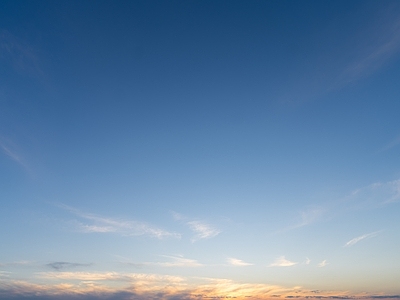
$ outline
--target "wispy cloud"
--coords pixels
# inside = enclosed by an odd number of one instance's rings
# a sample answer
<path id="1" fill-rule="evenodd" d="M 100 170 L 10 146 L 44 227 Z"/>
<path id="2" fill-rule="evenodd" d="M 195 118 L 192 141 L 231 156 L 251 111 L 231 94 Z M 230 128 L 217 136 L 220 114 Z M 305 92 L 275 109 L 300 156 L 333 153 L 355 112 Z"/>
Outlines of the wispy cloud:
<path id="1" fill-rule="evenodd" d="M 206 239 L 214 237 L 218 235 L 218 234 L 222 232 L 220 230 L 215 228 L 211 225 L 203 221 L 190 219 L 187 217 L 181 214 L 174 211 L 171 211 L 172 217 L 173 215 L 174 220 L 184 222 L 195 234 L 191 239 L 192 243 L 202 239 Z"/>
<path id="2" fill-rule="evenodd" d="M 11 273 L 6 271 L 0 271 L 0 277 L 9 277 Z"/>
<path id="3" fill-rule="evenodd" d="M 16 261 L 10 262 L 0 263 L 0 267 L 17 266 L 31 266 L 37 263 L 34 262 L 32 261 L 23 260 L 19 260 L 21 261 Z"/>
<path id="4" fill-rule="evenodd" d="M 220 232 L 219 230 L 214 228 L 210 225 L 201 221 L 189 221 L 191 222 L 187 222 L 187 223 L 191 229 L 191 230 L 195 232 L 195 236 L 192 238 L 192 242 L 199 241 L 197 240 L 211 238 L 217 236 Z"/>
<path id="5" fill-rule="evenodd" d="M 85 267 L 93 265 L 91 263 L 85 264 L 79 263 L 61 262 L 52 262 L 45 265 L 47 266 L 58 271 L 62 270 L 62 269 L 80 267 Z"/>
<path id="6" fill-rule="evenodd" d="M 361 207 L 382 205 L 396 202 L 400 202 L 400 179 L 387 182 L 377 182 L 361 188 L 357 189 L 353 191 L 346 197 L 345 197 L 344 201 L 347 206 L 352 206 L 356 208 Z"/>
<path id="7" fill-rule="evenodd" d="M 228 258 L 227 260 L 230 265 L 237 266 L 248 266 L 253 265 L 253 264 L 245 262 L 239 259 L 233 258 Z"/>
<path id="8" fill-rule="evenodd" d="M 311 260 L 307 257 L 305 262 L 303 262 L 307 265 L 309 265 L 311 261 Z"/>
<path id="9" fill-rule="evenodd" d="M 398 136 L 392 140 L 379 151 L 386 151 L 395 147 L 399 145 L 400 145 L 400 136 Z"/>
<path id="10" fill-rule="evenodd" d="M 27 171 L 31 171 L 27 165 L 25 161 L 17 149 L 19 149 L 18 148 L 15 143 L 4 137 L 0 136 L 0 148 L 3 153 L 12 160 L 17 163 L 21 166 Z"/>
<path id="11" fill-rule="evenodd" d="M 167 231 L 146 223 L 137 221 L 117 219 L 110 218 L 104 217 L 94 214 L 84 213 L 74 208 L 62 204 L 58 206 L 64 209 L 85 220 L 90 221 L 90 223 L 83 223 L 79 221 L 74 221 L 79 231 L 86 233 L 117 233 L 126 236 L 136 236 L 145 235 L 158 238 L 159 239 L 171 237 L 174 238 L 179 238 L 182 236 L 178 233 L 172 232 Z"/>
<path id="12" fill-rule="evenodd" d="M 349 65 L 345 70 L 342 76 L 347 84 L 359 79 L 370 75 L 381 68 L 400 51 L 400 18 L 397 16 L 393 18 L 387 14 L 377 23 L 375 36 L 370 38 L 369 43 L 369 47 L 363 47 L 364 53 L 359 55 L 360 58 Z"/>
<path id="13" fill-rule="evenodd" d="M 39 61 L 38 57 L 32 47 L 25 42 L 21 39 L 10 33 L 9 31 L 0 29 L 0 59 L 13 67 L 15 71 L 35 77 L 43 77 L 43 72 L 39 66 Z"/>
<path id="14" fill-rule="evenodd" d="M 314 207 L 307 210 L 303 211 L 300 213 L 301 217 L 301 222 L 294 227 L 298 228 L 296 227 L 302 227 L 313 223 L 317 221 L 322 215 L 324 213 L 324 209 L 323 209 L 319 207 L 318 208 Z"/>
<path id="15" fill-rule="evenodd" d="M 4 299 L 12 299 L 16 296 L 26 299 L 127 299 L 143 300 L 152 299 L 166 300 L 213 299 L 235 298 L 239 300 L 250 299 L 257 299 L 264 300 L 273 298 L 290 299 L 294 298 L 307 299 L 396 299 L 400 299 L 400 295 L 388 295 L 382 294 L 376 295 L 368 293 L 356 294 L 345 291 L 308 290 L 298 286 L 288 287 L 268 284 L 252 283 L 239 283 L 229 279 L 197 278 L 194 282 L 187 278 L 172 276 L 150 274 L 107 272 L 100 273 L 74 272 L 43 272 L 35 274 L 37 278 L 46 280 L 47 284 L 37 284 L 26 281 L 15 281 L 7 279 L 6 284 L 0 282 L 0 296 Z"/>
<path id="16" fill-rule="evenodd" d="M 138 268 L 148 267 L 148 266 L 171 267 L 182 267 L 186 268 L 195 267 L 200 267 L 205 266 L 197 261 L 197 260 L 185 258 L 184 256 L 180 255 L 176 256 L 166 255 L 158 255 L 161 257 L 168 259 L 168 261 L 160 262 L 133 262 L 133 261 L 129 259 L 124 257 L 118 256 L 119 260 L 120 263 Z"/>
<path id="17" fill-rule="evenodd" d="M 144 280 L 150 283 L 158 282 L 175 283 L 177 284 L 185 280 L 181 277 L 164 275 L 133 273 L 104 272 L 40 272 L 36 274 L 39 278 L 54 279 L 76 280 L 93 281 L 137 281 Z"/>
<path id="18" fill-rule="evenodd" d="M 324 267 L 328 264 L 327 260 L 324 260 L 318 264 L 318 267 Z"/>
<path id="19" fill-rule="evenodd" d="M 345 244 L 344 247 L 348 247 L 352 246 L 361 241 L 367 239 L 374 237 L 378 235 L 379 231 L 378 231 L 362 235 L 358 237 L 352 239 Z"/>
<path id="20" fill-rule="evenodd" d="M 313 207 L 302 211 L 300 211 L 299 215 L 295 224 L 278 231 L 278 233 L 287 231 L 299 228 L 310 225 L 318 221 L 319 221 L 326 211 L 327 210 L 321 207 Z"/>
<path id="21" fill-rule="evenodd" d="M 297 262 L 293 262 L 286 259 L 285 256 L 280 256 L 282 257 L 277 258 L 274 262 L 269 265 L 271 267 L 286 267 L 293 266 L 299 263 Z"/>
<path id="22" fill-rule="evenodd" d="M 174 211 L 170 211 L 171 214 L 174 220 L 179 221 L 186 220 L 187 218 L 183 215 Z"/>
<path id="23" fill-rule="evenodd" d="M 162 256 L 171 259 L 171 261 L 169 262 L 164 262 L 154 263 L 152 264 L 156 264 L 160 266 L 169 267 L 197 267 L 204 266 L 197 261 L 197 260 L 185 258 L 182 256 L 168 256 L 164 255 Z"/>

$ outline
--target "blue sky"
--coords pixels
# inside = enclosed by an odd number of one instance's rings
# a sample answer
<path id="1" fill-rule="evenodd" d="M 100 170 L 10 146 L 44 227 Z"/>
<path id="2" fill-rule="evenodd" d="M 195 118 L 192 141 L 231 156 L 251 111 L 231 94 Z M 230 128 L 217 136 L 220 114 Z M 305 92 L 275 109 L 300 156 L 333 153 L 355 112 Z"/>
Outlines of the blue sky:
<path id="1" fill-rule="evenodd" d="M 0 9 L 0 299 L 198 299 L 214 297 L 251 297 L 255 299 L 333 297 L 369 299 L 384 297 L 400 298 L 400 218 L 400 174 L 399 161 L 400 139 L 400 4 L 396 1 L 43 1 L 1 1 Z"/>

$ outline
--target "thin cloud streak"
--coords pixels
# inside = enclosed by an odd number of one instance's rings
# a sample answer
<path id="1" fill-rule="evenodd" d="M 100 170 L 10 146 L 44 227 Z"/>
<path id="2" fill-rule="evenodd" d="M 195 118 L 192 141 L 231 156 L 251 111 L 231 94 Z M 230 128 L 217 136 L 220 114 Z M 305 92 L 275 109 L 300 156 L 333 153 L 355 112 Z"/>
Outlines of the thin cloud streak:
<path id="1" fill-rule="evenodd" d="M 181 256 L 169 256 L 163 255 L 163 257 L 169 258 L 173 260 L 170 262 L 166 262 L 152 263 L 154 264 L 165 267 L 199 267 L 204 266 L 197 261 L 198 260 L 188 259 Z"/>
<path id="2" fill-rule="evenodd" d="M 88 220 L 93 222 L 90 224 L 86 224 L 78 221 L 74 221 L 77 226 L 78 230 L 84 233 L 116 233 L 120 234 L 124 236 L 138 236 L 145 235 L 161 239 L 170 237 L 175 238 L 180 238 L 181 236 L 179 233 L 171 232 L 164 230 L 143 222 L 128 220 L 123 220 L 108 218 L 93 214 L 84 213 L 76 209 L 63 204 L 58 206 L 59 207 L 72 213 L 80 218 Z"/>
<path id="3" fill-rule="evenodd" d="M 18 148 L 14 143 L 9 140 L 5 138 L 0 136 L 0 148 L 5 155 L 18 164 L 24 168 L 27 172 L 31 172 L 30 168 L 27 165 L 23 158 L 16 149 L 17 148 Z"/>
<path id="4" fill-rule="evenodd" d="M 187 223 L 193 232 L 197 234 L 192 238 L 192 242 L 195 242 L 201 239 L 206 239 L 214 237 L 218 235 L 221 231 L 218 230 L 214 228 L 210 225 L 206 223 L 199 221 L 191 221 Z"/>
<path id="5" fill-rule="evenodd" d="M 378 235 L 379 231 L 378 231 L 362 235 L 358 237 L 352 239 L 345 244 L 344 247 L 350 247 L 363 240 L 368 239 L 374 237 Z"/>
<path id="6" fill-rule="evenodd" d="M 90 263 L 88 264 L 76 263 L 64 262 L 52 262 L 45 265 L 47 266 L 58 271 L 59 271 L 66 268 L 85 267 L 91 266 L 94 265 Z"/>
<path id="7" fill-rule="evenodd" d="M 319 221 L 322 217 L 326 211 L 327 210 L 321 207 L 313 207 L 300 212 L 298 220 L 299 219 L 300 219 L 297 223 L 297 224 L 290 226 L 276 232 L 274 233 L 281 233 L 307 226 Z"/>
<path id="8" fill-rule="evenodd" d="M 369 42 L 375 46 L 370 47 L 364 47 L 370 50 L 362 55 L 361 54 L 361 59 L 350 64 L 345 70 L 342 75 L 343 80 L 347 84 L 372 74 L 381 68 L 400 51 L 400 19 L 396 17 L 380 28 L 380 33 L 376 35 L 376 39 Z M 382 19 L 378 24 L 383 24 L 387 21 Z M 385 19 L 389 19 L 391 18 L 385 15 Z"/>

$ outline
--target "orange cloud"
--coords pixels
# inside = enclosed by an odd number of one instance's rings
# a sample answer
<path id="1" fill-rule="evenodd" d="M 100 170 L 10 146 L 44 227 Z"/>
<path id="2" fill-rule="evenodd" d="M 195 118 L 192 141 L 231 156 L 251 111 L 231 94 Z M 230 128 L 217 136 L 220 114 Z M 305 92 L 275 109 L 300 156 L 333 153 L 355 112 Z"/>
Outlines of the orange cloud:
<path id="1" fill-rule="evenodd" d="M 186 279 L 182 277 L 152 274 L 105 272 L 44 272 L 36 274 L 35 280 L 42 281 L 37 283 L 7 279 L 0 281 L 0 299 L 5 299 L 21 297 L 25 299 L 52 299 L 56 300 L 65 299 L 127 299 L 136 300 L 153 299 L 166 300 L 179 299 L 183 300 L 216 299 L 227 299 L 232 298 L 240 300 L 249 299 L 260 300 L 281 298 L 282 299 L 375 299 L 400 299 L 400 295 L 382 295 L 354 294 L 344 291 L 329 291 L 307 290 L 297 286 L 293 287 L 284 287 L 275 285 L 248 283 L 239 283 L 229 279 L 196 278 Z"/>

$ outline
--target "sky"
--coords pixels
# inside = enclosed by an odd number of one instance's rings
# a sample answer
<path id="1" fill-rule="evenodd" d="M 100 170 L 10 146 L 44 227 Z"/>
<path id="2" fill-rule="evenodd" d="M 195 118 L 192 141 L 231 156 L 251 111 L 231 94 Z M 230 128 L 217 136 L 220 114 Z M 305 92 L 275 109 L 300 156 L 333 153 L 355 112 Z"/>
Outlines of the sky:
<path id="1" fill-rule="evenodd" d="M 400 1 L 221 1 L 101 1 L 4 1 L 0 6 L 0 299 L 129 299 L 190 300 L 234 298 L 240 299 L 400 299 Z"/>

